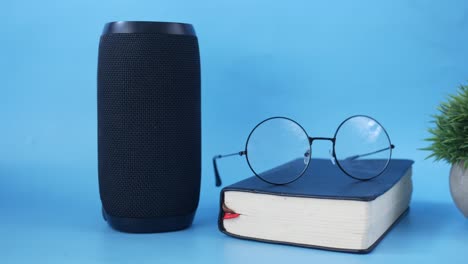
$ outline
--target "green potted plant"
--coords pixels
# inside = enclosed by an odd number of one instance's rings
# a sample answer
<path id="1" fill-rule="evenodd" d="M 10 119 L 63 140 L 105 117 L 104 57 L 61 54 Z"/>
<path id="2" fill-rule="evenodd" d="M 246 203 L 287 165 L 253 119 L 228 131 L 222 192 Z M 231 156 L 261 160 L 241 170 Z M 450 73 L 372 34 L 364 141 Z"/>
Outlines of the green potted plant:
<path id="1" fill-rule="evenodd" d="M 452 165 L 450 173 L 450 190 L 454 201 L 456 205 L 464 215 L 468 218 L 468 86 L 461 85 L 457 94 L 449 96 L 446 102 L 441 103 L 437 109 L 439 113 L 433 116 L 435 127 L 427 129 L 432 136 L 426 139 L 431 145 L 423 149 L 433 152 L 427 158 L 433 157 L 436 160 L 444 160 Z"/>

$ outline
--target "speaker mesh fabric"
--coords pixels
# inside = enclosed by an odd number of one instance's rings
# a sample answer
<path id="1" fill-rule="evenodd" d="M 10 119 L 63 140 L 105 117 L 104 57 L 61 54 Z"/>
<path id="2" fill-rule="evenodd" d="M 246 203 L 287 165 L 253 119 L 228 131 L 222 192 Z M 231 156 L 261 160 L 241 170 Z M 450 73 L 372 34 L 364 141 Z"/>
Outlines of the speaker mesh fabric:
<path id="1" fill-rule="evenodd" d="M 200 185 L 201 161 L 200 65 L 197 37 L 163 34 L 108 34 L 101 37 L 99 49 L 98 68 L 98 140 L 99 182 L 100 194 L 104 209 L 108 214 L 116 217 L 137 218 L 149 218 L 184 215 L 194 212 L 198 206 Z"/>

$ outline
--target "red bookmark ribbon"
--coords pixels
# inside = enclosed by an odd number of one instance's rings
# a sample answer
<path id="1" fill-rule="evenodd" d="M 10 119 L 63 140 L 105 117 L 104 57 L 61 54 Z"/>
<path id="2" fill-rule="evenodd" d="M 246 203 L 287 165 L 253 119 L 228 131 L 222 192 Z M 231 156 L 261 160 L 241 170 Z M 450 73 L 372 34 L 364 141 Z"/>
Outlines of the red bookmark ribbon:
<path id="1" fill-rule="evenodd" d="M 234 213 L 224 213 L 224 215 L 223 219 L 231 219 L 236 218 L 240 216 L 240 214 Z"/>

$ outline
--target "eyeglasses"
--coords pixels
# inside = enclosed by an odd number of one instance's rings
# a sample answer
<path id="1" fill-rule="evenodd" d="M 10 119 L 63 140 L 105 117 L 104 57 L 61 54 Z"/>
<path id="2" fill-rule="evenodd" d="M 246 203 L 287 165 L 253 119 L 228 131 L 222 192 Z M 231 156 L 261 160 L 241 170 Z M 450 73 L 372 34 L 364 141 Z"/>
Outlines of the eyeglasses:
<path id="1" fill-rule="evenodd" d="M 302 176 L 310 164 L 313 142 L 317 140 L 326 140 L 332 142 L 331 161 L 336 165 L 347 175 L 358 180 L 369 180 L 382 174 L 386 169 L 391 159 L 392 151 L 395 147 L 391 142 L 387 132 L 379 122 L 369 116 L 361 115 L 355 115 L 344 120 L 338 127 L 333 138 L 321 137 L 310 137 L 302 126 L 292 119 L 284 117 L 274 117 L 263 120 L 253 128 L 248 137 L 243 151 L 224 155 L 217 155 L 213 157 L 213 163 L 216 182 L 216 186 L 220 186 L 222 182 L 218 170 L 217 159 L 238 155 L 245 156 L 248 164 L 253 173 L 262 180 L 270 184 L 281 185 L 293 182 Z M 272 172 L 281 167 L 281 175 Z"/>

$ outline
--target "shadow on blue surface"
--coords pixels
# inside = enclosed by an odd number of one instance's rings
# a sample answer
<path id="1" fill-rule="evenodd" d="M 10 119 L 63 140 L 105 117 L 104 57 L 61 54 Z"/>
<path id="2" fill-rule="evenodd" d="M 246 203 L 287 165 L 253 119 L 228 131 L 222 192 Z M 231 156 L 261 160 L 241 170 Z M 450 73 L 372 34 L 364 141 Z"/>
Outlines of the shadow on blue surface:
<path id="1" fill-rule="evenodd" d="M 429 201 L 415 201 L 411 203 L 411 207 L 408 215 L 400 221 L 375 250 L 374 253 L 393 254 L 400 254 L 405 252 L 412 253 L 416 253 L 412 249 L 418 248 L 431 254 L 431 248 L 443 249 L 447 246 L 451 245 L 456 248 L 462 245 L 467 246 L 466 239 L 468 236 L 468 222 L 452 203 Z"/>

